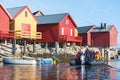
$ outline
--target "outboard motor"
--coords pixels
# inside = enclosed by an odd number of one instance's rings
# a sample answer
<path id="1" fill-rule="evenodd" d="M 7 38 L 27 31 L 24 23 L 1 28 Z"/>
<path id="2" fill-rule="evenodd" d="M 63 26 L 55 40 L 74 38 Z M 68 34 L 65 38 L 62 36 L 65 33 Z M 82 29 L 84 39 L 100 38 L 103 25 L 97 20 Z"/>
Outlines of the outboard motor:
<path id="1" fill-rule="evenodd" d="M 58 63 L 61 61 L 57 60 L 59 59 L 54 56 L 50 57 L 53 59 L 54 62 L 54 60 Z"/>

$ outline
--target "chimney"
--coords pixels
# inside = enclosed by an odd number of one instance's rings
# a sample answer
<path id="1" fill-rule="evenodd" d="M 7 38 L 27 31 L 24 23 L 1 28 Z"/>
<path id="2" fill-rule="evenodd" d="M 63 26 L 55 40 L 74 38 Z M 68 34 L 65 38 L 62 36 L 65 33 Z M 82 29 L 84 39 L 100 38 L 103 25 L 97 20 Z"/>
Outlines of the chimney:
<path id="1" fill-rule="evenodd" d="M 106 30 L 107 26 L 106 28 L 106 23 L 104 23 L 104 27 Z"/>
<path id="2" fill-rule="evenodd" d="M 101 23 L 101 29 L 103 29 L 104 28 L 102 22 Z"/>

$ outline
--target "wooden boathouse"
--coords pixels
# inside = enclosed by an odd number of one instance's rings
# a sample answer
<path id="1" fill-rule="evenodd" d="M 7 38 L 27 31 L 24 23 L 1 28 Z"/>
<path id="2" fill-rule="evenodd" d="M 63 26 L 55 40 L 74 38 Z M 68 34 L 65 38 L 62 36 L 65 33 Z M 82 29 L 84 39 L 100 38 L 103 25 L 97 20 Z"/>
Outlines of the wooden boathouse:
<path id="1" fill-rule="evenodd" d="M 107 27 L 105 23 L 104 26 L 98 27 L 96 27 L 92 30 L 91 35 L 92 35 L 91 38 L 92 43 L 90 44 L 93 46 L 109 46 L 107 47 L 112 46 L 117 46 L 118 36 L 118 32 L 115 26 L 116 25 L 108 25 Z"/>
<path id="2" fill-rule="evenodd" d="M 89 25 L 91 26 L 87 26 L 79 27 L 77 28 L 78 32 L 78 35 L 82 37 L 82 45 L 84 46 L 89 45 L 87 46 L 91 46 L 91 32 L 95 26 L 96 25 Z"/>
<path id="3" fill-rule="evenodd" d="M 37 41 L 40 42 L 47 43 L 49 47 L 50 46 L 56 46 L 58 50 L 59 47 L 64 47 L 62 46 L 67 44 L 65 43 L 69 43 L 71 44 L 76 43 L 80 45 L 82 42 L 82 37 L 78 36 L 77 26 L 76 24 L 69 13 L 62 13 L 60 14 L 55 14 L 40 16 L 36 16 L 37 20 L 38 20 L 37 29 L 38 32 L 42 32 L 42 39 Z"/>
<path id="4" fill-rule="evenodd" d="M 26 51 L 26 40 L 33 40 L 35 42 L 36 39 L 40 39 L 42 38 L 41 33 L 42 32 L 37 32 L 37 21 L 35 17 L 27 6 L 22 6 L 18 7 L 8 8 L 6 9 L 8 13 L 9 13 L 11 17 L 10 24 L 8 27 L 8 29 L 12 30 L 13 32 L 14 30 L 13 39 L 13 48 L 16 48 L 16 41 L 17 43 L 22 42 L 20 43 L 24 44 L 24 49 L 23 53 L 27 52 Z M 34 51 L 33 52 L 36 50 L 34 49 L 33 49 Z"/>
<path id="5" fill-rule="evenodd" d="M 79 35 L 83 37 L 83 44 L 82 45 L 97 46 L 107 47 L 112 46 L 117 46 L 118 34 L 118 32 L 115 26 L 116 25 L 109 25 L 107 26 L 105 22 L 104 26 L 102 23 L 101 26 L 98 27 L 94 25 L 93 26 L 89 26 L 79 27 L 77 28 L 79 33 Z"/>

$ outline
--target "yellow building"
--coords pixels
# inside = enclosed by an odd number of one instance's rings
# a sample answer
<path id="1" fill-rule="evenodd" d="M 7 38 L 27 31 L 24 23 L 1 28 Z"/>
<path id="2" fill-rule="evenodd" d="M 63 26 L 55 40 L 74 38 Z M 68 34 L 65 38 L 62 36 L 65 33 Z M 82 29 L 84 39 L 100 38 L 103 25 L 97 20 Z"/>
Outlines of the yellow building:
<path id="1" fill-rule="evenodd" d="M 20 39 L 24 38 L 29 39 L 41 39 L 41 32 L 36 32 L 37 30 L 37 21 L 35 17 L 33 15 L 30 10 L 27 6 L 20 6 L 22 7 L 7 8 L 7 10 L 12 17 L 12 21 L 10 23 L 10 30 L 14 30 L 15 32 L 14 38 L 16 39 Z"/>

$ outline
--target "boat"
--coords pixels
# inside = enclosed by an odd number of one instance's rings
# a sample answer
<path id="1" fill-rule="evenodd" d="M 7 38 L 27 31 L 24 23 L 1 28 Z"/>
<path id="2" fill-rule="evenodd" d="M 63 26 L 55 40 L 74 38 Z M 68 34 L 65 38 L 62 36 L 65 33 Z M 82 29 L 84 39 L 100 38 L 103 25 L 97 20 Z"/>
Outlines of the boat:
<path id="1" fill-rule="evenodd" d="M 94 60 L 84 61 L 86 62 L 79 60 L 78 60 L 75 58 L 74 58 L 70 60 L 70 65 L 99 65 L 104 64 L 104 61 L 102 60 Z"/>
<path id="2" fill-rule="evenodd" d="M 83 64 L 94 65 L 99 65 L 104 64 L 104 61 L 102 60 L 91 60 L 87 61 Z"/>
<path id="3" fill-rule="evenodd" d="M 38 61 L 37 62 L 37 65 L 49 65 L 56 64 L 58 62 L 56 60 L 58 59 L 54 57 L 55 58 L 51 57 L 53 58 L 35 58 L 26 56 L 22 56 L 23 59 L 34 60 Z"/>
<path id="4" fill-rule="evenodd" d="M 70 58 L 70 65 L 82 65 L 82 64 L 81 60 L 77 60 L 76 58 L 72 58 L 71 60 Z"/>
<path id="5" fill-rule="evenodd" d="M 36 64 L 40 66 L 41 64 L 41 58 L 37 58 L 25 56 L 22 56 L 23 59 L 28 60 L 34 60 L 38 63 Z"/>
<path id="6" fill-rule="evenodd" d="M 3 57 L 3 63 L 5 64 L 9 64 L 22 65 L 36 65 L 37 64 L 36 60 L 30 60 L 16 57 Z"/>

